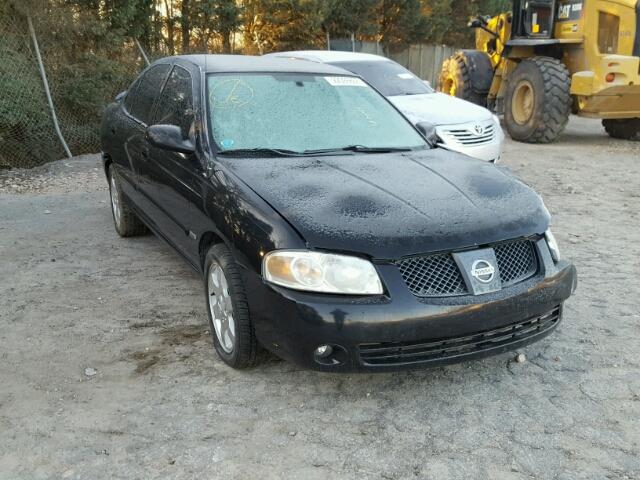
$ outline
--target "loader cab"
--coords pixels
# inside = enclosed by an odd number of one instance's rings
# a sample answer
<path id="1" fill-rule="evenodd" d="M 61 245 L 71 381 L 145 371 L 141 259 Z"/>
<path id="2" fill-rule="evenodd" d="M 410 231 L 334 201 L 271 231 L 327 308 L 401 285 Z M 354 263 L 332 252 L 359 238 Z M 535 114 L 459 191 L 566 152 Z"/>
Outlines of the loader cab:
<path id="1" fill-rule="evenodd" d="M 512 39 L 548 39 L 552 38 L 556 7 L 556 0 L 513 0 Z"/>

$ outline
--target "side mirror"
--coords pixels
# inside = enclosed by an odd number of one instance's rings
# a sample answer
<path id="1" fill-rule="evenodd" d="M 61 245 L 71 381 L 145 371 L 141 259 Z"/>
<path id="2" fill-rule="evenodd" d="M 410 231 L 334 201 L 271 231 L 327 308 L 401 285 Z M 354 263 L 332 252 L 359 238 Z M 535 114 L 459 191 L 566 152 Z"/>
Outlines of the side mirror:
<path id="1" fill-rule="evenodd" d="M 433 88 L 429 80 L 422 80 L 423 83 L 430 88 Z"/>
<path id="2" fill-rule="evenodd" d="M 194 154 L 195 148 L 193 141 L 188 138 L 184 138 L 182 131 L 179 126 L 164 124 L 160 124 L 158 125 L 153 125 L 147 128 L 146 135 L 147 139 L 152 146 L 166 150 L 178 152 L 186 154 Z"/>
<path id="3" fill-rule="evenodd" d="M 122 100 L 126 94 L 127 93 L 126 89 L 125 91 L 122 91 L 116 95 L 115 100 L 116 102 Z"/>
<path id="4" fill-rule="evenodd" d="M 437 145 L 440 139 L 439 138 L 436 131 L 436 126 L 428 122 L 419 122 L 415 125 L 417 129 L 423 136 L 431 146 Z"/>

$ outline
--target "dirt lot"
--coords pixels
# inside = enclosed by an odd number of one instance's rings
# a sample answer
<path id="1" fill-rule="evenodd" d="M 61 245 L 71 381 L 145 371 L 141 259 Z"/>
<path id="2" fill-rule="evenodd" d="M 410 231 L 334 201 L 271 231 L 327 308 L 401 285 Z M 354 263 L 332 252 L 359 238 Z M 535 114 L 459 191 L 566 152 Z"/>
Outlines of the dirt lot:
<path id="1" fill-rule="evenodd" d="M 29 172 L 0 173 L 0 478 L 141 479 L 263 478 L 480 479 L 640 479 L 640 154 L 640 145 L 608 139 L 598 122 L 574 119 L 559 144 L 539 147 L 508 142 L 503 163 L 542 193 L 553 216 L 553 225 L 565 256 L 575 260 L 580 278 L 578 292 L 566 305 L 564 322 L 553 336 L 524 350 L 529 361 L 515 364 L 513 353 L 466 364 L 408 373 L 369 375 L 329 375 L 305 371 L 273 358 L 252 371 L 236 372 L 223 365 L 212 352 L 200 280 L 170 249 L 153 236 L 124 240 L 113 231 L 106 186 L 95 155 L 57 163 Z"/>

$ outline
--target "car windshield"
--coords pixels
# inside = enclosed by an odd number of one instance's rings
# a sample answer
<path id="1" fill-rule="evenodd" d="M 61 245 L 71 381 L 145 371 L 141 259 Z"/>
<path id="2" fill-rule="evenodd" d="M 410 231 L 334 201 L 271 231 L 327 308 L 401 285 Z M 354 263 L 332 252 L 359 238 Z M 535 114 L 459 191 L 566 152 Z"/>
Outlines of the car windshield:
<path id="1" fill-rule="evenodd" d="M 414 149 L 427 148 L 428 144 L 403 116 L 381 96 L 358 77 L 289 73 L 234 73 L 230 74 L 210 74 L 207 79 L 207 94 L 212 138 L 221 151 L 272 149 L 280 152 L 309 153 L 319 150 Z"/>
<path id="2" fill-rule="evenodd" d="M 435 91 L 412 73 L 397 63 L 390 61 L 354 61 L 352 62 L 332 62 L 330 64 L 343 68 L 360 76 L 384 95 L 387 96 L 395 96 L 410 95 L 434 93 Z"/>

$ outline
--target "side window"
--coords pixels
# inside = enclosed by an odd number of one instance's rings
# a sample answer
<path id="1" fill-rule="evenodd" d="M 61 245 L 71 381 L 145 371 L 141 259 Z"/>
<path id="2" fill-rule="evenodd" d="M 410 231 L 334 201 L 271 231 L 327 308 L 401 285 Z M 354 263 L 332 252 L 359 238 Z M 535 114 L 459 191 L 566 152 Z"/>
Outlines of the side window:
<path id="1" fill-rule="evenodd" d="M 136 89 L 133 93 L 133 98 L 130 105 L 125 104 L 130 114 L 146 124 L 150 124 L 153 104 L 159 93 L 163 83 L 171 67 L 170 65 L 164 64 L 154 66 L 150 69 L 138 80 Z"/>
<path id="2" fill-rule="evenodd" d="M 620 34 L 620 17 L 615 15 L 603 12 L 599 12 L 598 43 L 600 54 L 616 54 L 618 51 L 618 41 Z"/>
<path id="3" fill-rule="evenodd" d="M 154 118 L 154 124 L 170 124 L 180 127 L 185 137 L 187 136 L 193 120 L 193 109 L 192 80 L 189 72 L 183 68 L 176 66 L 169 77 L 159 100 Z"/>
<path id="4" fill-rule="evenodd" d="M 125 95 L 124 105 L 127 111 L 131 113 L 132 106 L 134 102 L 135 98 L 135 94 L 138 86 L 140 82 L 140 78 L 137 78 L 132 84 L 128 90 L 126 96 Z"/>

